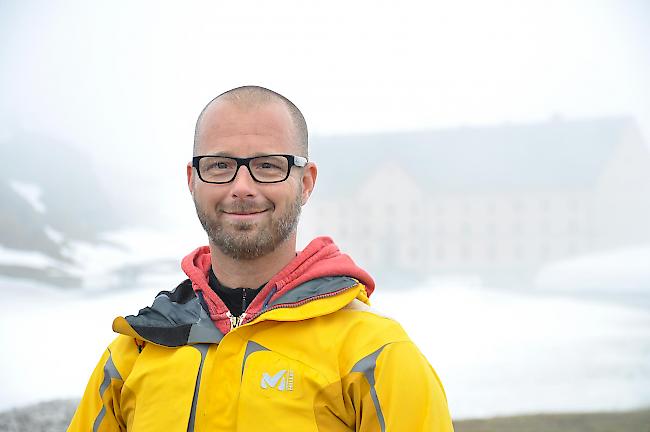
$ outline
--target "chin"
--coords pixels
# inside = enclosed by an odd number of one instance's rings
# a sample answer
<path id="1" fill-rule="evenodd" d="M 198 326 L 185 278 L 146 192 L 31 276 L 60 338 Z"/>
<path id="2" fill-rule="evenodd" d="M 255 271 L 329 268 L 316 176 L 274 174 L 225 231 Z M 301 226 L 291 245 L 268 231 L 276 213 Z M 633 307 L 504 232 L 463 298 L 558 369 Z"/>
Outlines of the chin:
<path id="1" fill-rule="evenodd" d="M 235 232 L 240 232 L 244 231 L 248 232 L 249 231 L 253 231 L 255 228 L 255 224 L 247 223 L 236 223 L 238 224 L 233 224 L 233 228 Z"/>

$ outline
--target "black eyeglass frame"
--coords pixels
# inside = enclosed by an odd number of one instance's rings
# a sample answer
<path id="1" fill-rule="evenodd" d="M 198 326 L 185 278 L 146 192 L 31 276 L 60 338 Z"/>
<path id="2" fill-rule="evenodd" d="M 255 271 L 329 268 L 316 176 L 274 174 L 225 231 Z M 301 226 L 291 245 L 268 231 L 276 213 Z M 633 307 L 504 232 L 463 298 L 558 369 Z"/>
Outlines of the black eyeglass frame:
<path id="1" fill-rule="evenodd" d="M 285 181 L 289 176 L 291 172 L 291 168 L 294 166 L 301 168 L 306 166 L 308 162 L 307 158 L 301 156 L 284 154 L 270 154 L 266 155 L 262 155 L 246 158 L 241 158 L 217 155 L 206 155 L 194 156 L 192 159 L 192 165 L 196 170 L 201 181 L 211 184 L 226 184 L 234 181 L 241 166 L 245 166 L 248 170 L 251 177 L 255 182 L 265 184 L 279 183 Z M 250 162 L 255 159 L 266 157 L 275 157 L 273 156 L 286 158 L 288 162 L 288 167 L 286 175 L 283 179 L 274 181 L 261 181 L 256 178 L 250 167 Z M 230 180 L 221 182 L 209 181 L 205 180 L 202 176 L 199 167 L 200 160 L 208 157 L 219 157 L 236 161 L 237 165 L 232 178 Z"/>

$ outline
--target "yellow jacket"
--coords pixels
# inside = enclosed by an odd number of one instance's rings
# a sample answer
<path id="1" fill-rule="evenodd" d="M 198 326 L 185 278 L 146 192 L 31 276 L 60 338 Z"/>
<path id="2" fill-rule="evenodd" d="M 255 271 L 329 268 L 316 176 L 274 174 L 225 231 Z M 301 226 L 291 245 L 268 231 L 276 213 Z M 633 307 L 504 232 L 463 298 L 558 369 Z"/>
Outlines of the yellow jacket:
<path id="1" fill-rule="evenodd" d="M 109 346 L 93 372 L 81 402 L 69 427 L 69 431 L 271 431 L 453 431 L 443 387 L 434 371 L 398 323 L 375 313 L 368 307 L 368 286 L 350 276 L 317 276 L 284 290 L 276 283 L 266 286 L 256 299 L 259 309 L 240 325 L 223 332 L 207 306 L 202 291 L 191 277 L 171 292 L 160 292 L 151 307 L 141 310 L 137 316 L 117 317 L 112 328 L 120 334 Z"/>

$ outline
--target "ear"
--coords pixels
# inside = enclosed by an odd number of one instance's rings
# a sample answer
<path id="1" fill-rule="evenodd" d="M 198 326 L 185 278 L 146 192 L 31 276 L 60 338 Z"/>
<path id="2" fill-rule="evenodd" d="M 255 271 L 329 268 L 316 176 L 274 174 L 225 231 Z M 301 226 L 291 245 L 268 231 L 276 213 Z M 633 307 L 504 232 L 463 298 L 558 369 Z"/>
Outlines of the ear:
<path id="1" fill-rule="evenodd" d="M 313 162 L 309 162 L 303 169 L 302 182 L 302 205 L 306 204 L 314 188 L 317 176 L 317 166 Z"/>
<path id="2" fill-rule="evenodd" d="M 187 177 L 188 187 L 191 194 L 193 194 L 194 184 L 194 177 L 193 179 L 194 173 L 193 167 L 191 163 L 192 162 L 188 162 L 186 169 L 187 173 Z"/>

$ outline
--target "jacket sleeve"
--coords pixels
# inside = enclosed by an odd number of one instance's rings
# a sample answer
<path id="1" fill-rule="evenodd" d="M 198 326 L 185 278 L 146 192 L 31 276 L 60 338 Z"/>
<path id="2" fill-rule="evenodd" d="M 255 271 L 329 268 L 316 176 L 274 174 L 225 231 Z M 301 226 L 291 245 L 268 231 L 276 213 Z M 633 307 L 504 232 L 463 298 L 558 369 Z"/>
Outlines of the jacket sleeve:
<path id="1" fill-rule="evenodd" d="M 446 395 L 438 377 L 426 359 L 411 341 L 402 341 L 387 344 L 359 361 L 352 369 L 351 375 L 358 375 L 350 383 L 357 388 L 349 388 L 348 393 L 355 407 L 356 424 L 359 431 L 368 432 L 372 431 L 383 432 L 410 431 L 453 432 L 453 427 L 448 408 Z"/>
<path id="2" fill-rule="evenodd" d="M 104 353 L 94 370 L 72 420 L 67 430 L 69 432 L 114 432 L 126 430 L 120 411 L 120 396 L 123 384 L 123 379 L 115 364 L 110 346 Z"/>

